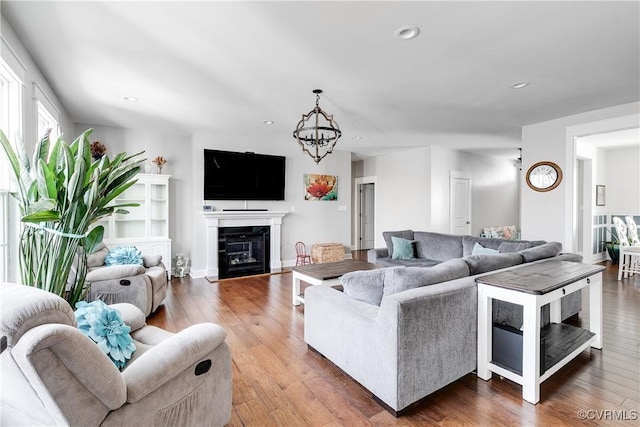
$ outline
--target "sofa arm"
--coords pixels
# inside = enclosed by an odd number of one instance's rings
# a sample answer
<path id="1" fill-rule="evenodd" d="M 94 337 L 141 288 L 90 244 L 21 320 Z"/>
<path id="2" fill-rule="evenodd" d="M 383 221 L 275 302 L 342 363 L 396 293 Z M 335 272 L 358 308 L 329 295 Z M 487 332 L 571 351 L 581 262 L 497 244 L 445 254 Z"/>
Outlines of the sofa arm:
<path id="1" fill-rule="evenodd" d="M 128 366 L 124 371 L 123 375 L 127 388 L 127 402 L 134 403 L 140 400 L 174 378 L 182 372 L 189 369 L 224 342 L 227 333 L 218 325 L 210 323 L 203 323 L 191 326 L 151 348 Z"/>
<path id="2" fill-rule="evenodd" d="M 379 258 L 384 258 L 389 257 L 389 253 L 387 248 L 376 248 L 368 250 L 367 255 L 367 261 L 371 263 L 375 263 L 375 261 Z"/>

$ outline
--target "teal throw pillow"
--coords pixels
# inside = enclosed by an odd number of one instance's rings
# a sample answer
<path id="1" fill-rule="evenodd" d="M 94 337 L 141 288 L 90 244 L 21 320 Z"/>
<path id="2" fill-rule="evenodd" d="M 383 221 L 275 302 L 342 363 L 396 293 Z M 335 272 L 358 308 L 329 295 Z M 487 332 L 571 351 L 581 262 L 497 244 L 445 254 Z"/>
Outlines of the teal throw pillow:
<path id="1" fill-rule="evenodd" d="M 100 349 L 111 359 L 118 369 L 122 370 L 125 366 L 127 361 L 131 358 L 136 348 L 129 333 L 131 328 L 124 323 L 118 311 L 108 306 L 102 301 L 98 299 L 92 302 L 81 301 L 76 304 L 76 308 L 75 315 L 78 329 L 92 340 L 97 343 Z"/>
<path id="2" fill-rule="evenodd" d="M 499 252 L 498 250 L 494 249 L 487 248 L 476 242 L 472 251 L 472 255 L 477 255 L 482 254 L 489 255 L 494 254 L 498 254 Z"/>
<path id="3" fill-rule="evenodd" d="M 105 259 L 105 263 L 107 266 L 116 265 L 125 265 L 132 264 L 143 265 L 143 261 L 141 251 L 137 248 L 133 246 L 116 246 L 110 250 Z"/>
<path id="4" fill-rule="evenodd" d="M 393 249 L 392 259 L 415 259 L 415 241 L 405 239 L 393 236 L 390 238 L 392 239 Z"/>

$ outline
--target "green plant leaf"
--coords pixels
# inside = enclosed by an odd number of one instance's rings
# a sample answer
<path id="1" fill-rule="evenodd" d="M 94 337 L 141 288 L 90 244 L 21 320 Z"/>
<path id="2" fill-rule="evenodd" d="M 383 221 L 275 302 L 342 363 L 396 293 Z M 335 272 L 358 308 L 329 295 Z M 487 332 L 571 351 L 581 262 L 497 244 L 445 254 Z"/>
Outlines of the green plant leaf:
<path id="1" fill-rule="evenodd" d="M 86 253 L 90 254 L 94 253 L 98 245 L 102 242 L 104 234 L 104 228 L 102 225 L 98 225 L 90 231 L 88 235 L 85 239 L 83 245 Z"/>
<path id="2" fill-rule="evenodd" d="M 41 211 L 26 215 L 21 218 L 21 221 L 24 222 L 38 223 L 52 221 L 60 221 L 60 213 L 52 210 L 46 211 Z"/>

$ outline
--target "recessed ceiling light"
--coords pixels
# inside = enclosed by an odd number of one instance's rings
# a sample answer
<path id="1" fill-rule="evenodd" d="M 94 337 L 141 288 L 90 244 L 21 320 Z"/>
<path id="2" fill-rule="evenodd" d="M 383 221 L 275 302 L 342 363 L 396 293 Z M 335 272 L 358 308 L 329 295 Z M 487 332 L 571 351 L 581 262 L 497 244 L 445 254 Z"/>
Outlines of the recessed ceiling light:
<path id="1" fill-rule="evenodd" d="M 517 82 L 511 85 L 511 88 L 516 89 L 520 89 L 526 87 L 530 84 L 528 81 L 520 81 L 522 82 Z"/>
<path id="2" fill-rule="evenodd" d="M 126 96 L 123 98 L 127 101 L 132 102 L 137 102 L 139 99 L 137 97 L 133 96 Z"/>
<path id="3" fill-rule="evenodd" d="M 263 120 L 263 124 L 268 125 L 273 125 L 274 123 L 274 121 L 270 120 Z"/>
<path id="4" fill-rule="evenodd" d="M 363 138 L 360 136 L 355 136 L 351 138 L 354 138 L 352 139 L 359 140 Z"/>
<path id="5" fill-rule="evenodd" d="M 400 38 L 404 40 L 409 40 L 414 38 L 418 36 L 420 32 L 420 29 L 416 26 L 404 26 L 395 31 L 395 35 Z"/>

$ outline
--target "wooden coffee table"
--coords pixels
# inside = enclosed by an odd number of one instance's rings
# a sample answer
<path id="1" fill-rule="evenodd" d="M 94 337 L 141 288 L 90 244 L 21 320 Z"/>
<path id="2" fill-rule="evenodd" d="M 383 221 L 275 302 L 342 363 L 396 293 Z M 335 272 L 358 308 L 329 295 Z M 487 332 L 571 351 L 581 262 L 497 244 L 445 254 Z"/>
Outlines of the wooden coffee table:
<path id="1" fill-rule="evenodd" d="M 339 284 L 339 277 L 347 273 L 360 270 L 370 270 L 380 268 L 375 264 L 359 260 L 343 260 L 345 261 L 297 266 L 292 268 L 292 299 L 293 305 L 297 306 L 304 302 L 304 296 L 300 294 L 300 282 L 303 281 L 311 285 L 323 285 L 334 286 Z"/>

